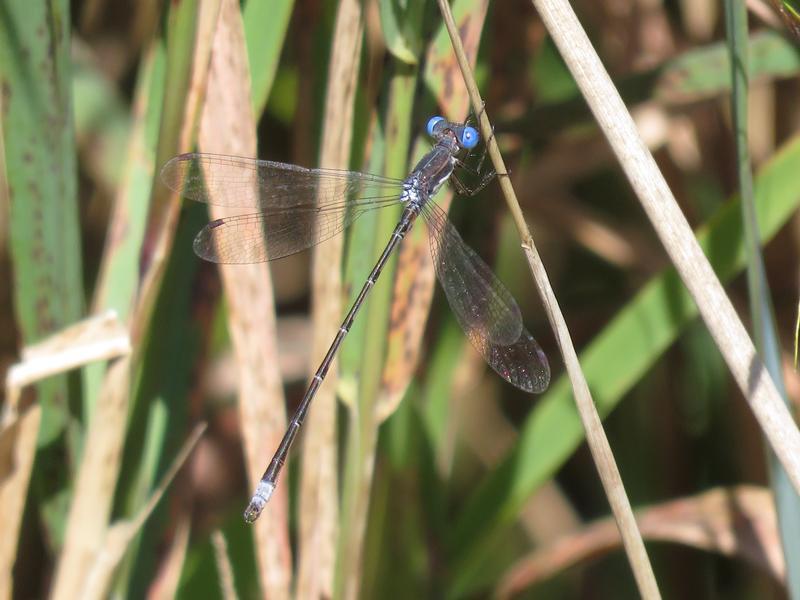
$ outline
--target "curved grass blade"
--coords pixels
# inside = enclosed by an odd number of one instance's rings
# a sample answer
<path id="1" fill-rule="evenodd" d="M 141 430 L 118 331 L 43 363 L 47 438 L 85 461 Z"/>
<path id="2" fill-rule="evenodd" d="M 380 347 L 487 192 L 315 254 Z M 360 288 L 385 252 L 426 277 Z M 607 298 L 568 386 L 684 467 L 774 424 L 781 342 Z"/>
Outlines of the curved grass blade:
<path id="1" fill-rule="evenodd" d="M 422 38 L 421 23 L 426 3 L 422 0 L 379 0 L 378 5 L 381 25 L 387 48 L 395 58 L 409 65 L 414 65 L 418 63 L 422 45 Z"/>

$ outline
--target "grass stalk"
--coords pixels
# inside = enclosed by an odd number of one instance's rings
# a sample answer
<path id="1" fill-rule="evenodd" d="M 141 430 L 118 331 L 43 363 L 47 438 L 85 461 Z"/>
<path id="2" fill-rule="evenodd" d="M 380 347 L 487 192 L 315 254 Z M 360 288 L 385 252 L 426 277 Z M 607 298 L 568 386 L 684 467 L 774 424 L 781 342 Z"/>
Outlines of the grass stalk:
<path id="1" fill-rule="evenodd" d="M 731 101 L 737 160 L 737 168 L 747 262 L 747 277 L 751 316 L 756 347 L 774 381 L 786 407 L 791 410 L 782 376 L 782 363 L 779 342 L 765 269 L 754 203 L 753 182 L 749 149 L 748 116 L 748 96 L 749 66 L 747 9 L 741 2 L 726 0 L 724 4 L 726 29 L 731 69 Z M 766 450 L 772 488 L 774 492 L 781 541 L 787 565 L 786 582 L 790 596 L 796 600 L 800 598 L 800 517 L 800 496 L 792 486 L 788 475 L 767 444 Z"/>
<path id="2" fill-rule="evenodd" d="M 566 365 L 568 375 L 572 384 L 576 402 L 586 433 L 586 437 L 600 477 L 623 539 L 624 546 L 641 594 L 646 598 L 659 598 L 660 596 L 653 572 L 615 461 L 571 340 L 567 326 L 532 238 L 509 177 L 501 175 L 499 182 L 522 241 L 522 246 Z M 439 0 L 439 5 L 468 89 L 473 108 L 478 115 L 482 134 L 488 141 L 488 152 L 497 173 L 508 173 L 495 139 L 492 135 L 491 125 L 462 47 L 459 35 L 446 1 Z"/>

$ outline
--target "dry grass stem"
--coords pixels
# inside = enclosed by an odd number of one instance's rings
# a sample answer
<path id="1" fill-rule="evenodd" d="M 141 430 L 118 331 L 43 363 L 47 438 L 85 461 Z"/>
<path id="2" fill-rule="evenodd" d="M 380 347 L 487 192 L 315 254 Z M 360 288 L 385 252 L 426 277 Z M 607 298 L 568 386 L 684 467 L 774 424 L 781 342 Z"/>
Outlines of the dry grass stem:
<path id="1" fill-rule="evenodd" d="M 619 161 L 651 222 L 697 306 L 701 315 L 772 448 L 786 470 L 796 490 L 800 491 L 800 433 L 756 351 L 744 327 L 703 252 L 652 156 L 644 144 L 629 113 L 576 17 L 569 3 L 562 0 L 534 0 L 534 4 L 547 27 Z"/>
<path id="2" fill-rule="evenodd" d="M 36 452 L 36 444 L 42 412 L 41 406 L 34 404 L 8 423 L 4 423 L 0 432 L 0 487 L 0 505 L 3 509 L 0 513 L 0 530 L 3 534 L 0 538 L 0 598 L 6 599 L 12 598 L 13 584 L 13 569 L 18 556 L 19 535 L 31 473 Z"/>
<path id="3" fill-rule="evenodd" d="M 131 519 L 115 523 L 110 527 L 102 546 L 98 550 L 80 597 L 86 600 L 107 598 L 110 592 L 115 572 L 132 542 L 156 507 L 180 469 L 186 462 L 205 431 L 206 423 L 197 425 L 174 459 L 166 472 L 145 503 Z"/>
<path id="4" fill-rule="evenodd" d="M 6 391 L 8 400 L 4 408 L 5 413 L 16 410 L 19 393 L 23 387 L 50 376 L 70 370 L 93 362 L 115 358 L 127 354 L 132 350 L 127 328 L 120 322 L 116 311 L 110 310 L 98 315 L 92 316 L 70 326 L 39 343 L 24 348 L 22 352 L 22 361 L 12 366 L 8 371 L 6 377 Z"/>
<path id="5" fill-rule="evenodd" d="M 71 506 L 67 520 L 65 540 L 56 570 L 52 594 L 53 599 L 69 599 L 79 597 L 84 589 L 97 552 L 106 538 L 125 437 L 122 433 L 127 426 L 131 362 L 130 355 L 118 360 L 109 366 L 100 393 L 95 413 L 88 428 L 82 461 L 79 468 Z"/>
<path id="6" fill-rule="evenodd" d="M 333 594 L 336 538 L 339 513 L 337 488 L 336 389 L 339 361 L 334 360 L 324 383 L 318 391 L 305 425 L 301 473 L 299 525 L 299 562 L 297 578 L 297 596 L 304 598 L 330 598 Z M 329 65 L 319 164 L 325 168 L 348 169 L 351 146 L 356 93 L 364 26 L 361 4 L 355 0 L 346 0 L 339 5 Z M 326 353 L 336 333 L 342 314 L 341 262 L 344 240 L 343 236 L 335 236 L 316 247 L 313 255 L 312 292 L 312 337 L 309 372 L 313 372 Z"/>
<path id="7" fill-rule="evenodd" d="M 219 576 L 220 589 L 221 597 L 225 600 L 236 600 L 237 596 L 234 584 L 233 570 L 228 550 L 227 543 L 223 534 L 220 530 L 216 530 L 211 534 L 211 539 L 214 555 L 216 565 Z"/>
<path id="8" fill-rule="evenodd" d="M 260 478 L 266 461 L 277 446 L 285 428 L 284 399 L 277 358 L 275 316 L 272 285 L 268 264 L 262 263 L 243 265 L 219 265 L 228 304 L 228 325 L 238 366 L 240 421 L 242 429 L 249 480 L 253 488 Z M 254 156 L 256 152 L 255 120 L 251 108 L 250 81 L 243 27 L 238 1 L 223 0 L 213 41 L 205 104 L 201 116 L 198 145 L 202 151 L 242 156 Z M 292 568 L 288 532 L 288 486 L 280 486 L 270 502 L 270 508 L 254 525 L 255 543 L 259 574 L 263 592 L 271 598 L 288 598 Z M 213 219 L 228 216 L 224 208 L 210 206 Z"/>
<path id="9" fill-rule="evenodd" d="M 11 571 L 15 555 L 18 534 L 35 452 L 36 434 L 41 416 L 40 407 L 33 407 L 19 415 L 18 401 L 22 388 L 44 378 L 100 360 L 105 360 L 128 354 L 131 348 L 127 330 L 119 321 L 114 311 L 108 311 L 79 322 L 37 344 L 25 348 L 22 353 L 23 361 L 11 367 L 6 376 L 6 401 L 3 412 L 2 439 L 3 455 L 9 457 L 7 472 L 2 473 L 2 486 L 0 490 L 0 499 L 5 508 L 0 525 L 7 543 L 0 550 L 0 580 L 12 582 Z M 1 593 L 0 597 L 11 597 Z"/>
<path id="10" fill-rule="evenodd" d="M 779 31 L 784 28 L 780 17 L 770 5 L 764 0 L 746 0 L 747 10 L 768 26 Z"/>
<path id="11" fill-rule="evenodd" d="M 154 584 L 151 589 L 151 600 L 171 600 L 176 597 L 186 559 L 187 552 L 189 547 L 191 528 L 191 517 L 187 514 L 182 514 L 177 517 L 172 538 L 161 564 Z"/>
<path id="12" fill-rule="evenodd" d="M 579 363 L 564 319 L 535 246 L 508 176 L 500 176 L 499 182 L 518 230 L 529 265 L 562 354 L 575 397 L 577 406 L 586 434 L 588 444 L 623 539 L 625 549 L 641 595 L 646 598 L 659 598 L 660 596 L 653 572 L 616 464 Z M 492 135 L 491 125 L 464 53 L 458 33 L 446 0 L 439 0 L 439 5 L 468 89 L 473 109 L 480 115 L 479 122 L 484 139 L 488 140 L 488 152 L 497 173 L 508 173 L 495 139 Z"/>

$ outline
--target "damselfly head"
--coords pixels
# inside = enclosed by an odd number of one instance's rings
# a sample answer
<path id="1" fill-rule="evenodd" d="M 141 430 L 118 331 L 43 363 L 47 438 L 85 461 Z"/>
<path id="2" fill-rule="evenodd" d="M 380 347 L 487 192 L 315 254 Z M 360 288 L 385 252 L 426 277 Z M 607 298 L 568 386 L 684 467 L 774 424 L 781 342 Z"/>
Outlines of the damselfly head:
<path id="1" fill-rule="evenodd" d="M 450 122 L 441 116 L 434 116 L 427 123 L 427 131 L 429 135 L 435 139 L 440 139 L 447 131 L 451 132 L 460 146 L 467 149 L 472 149 L 480 142 L 480 136 L 477 130 L 470 126 Z"/>

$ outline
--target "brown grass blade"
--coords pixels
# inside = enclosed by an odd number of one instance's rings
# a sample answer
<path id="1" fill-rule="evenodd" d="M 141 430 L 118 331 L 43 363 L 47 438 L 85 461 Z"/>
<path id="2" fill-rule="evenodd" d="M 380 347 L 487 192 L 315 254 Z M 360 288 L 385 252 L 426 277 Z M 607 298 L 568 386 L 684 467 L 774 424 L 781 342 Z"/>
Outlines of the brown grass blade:
<path id="1" fill-rule="evenodd" d="M 236 600 L 237 596 L 234 584 L 233 574 L 233 570 L 228 550 L 227 542 L 223 534 L 220 530 L 215 530 L 212 534 L 211 539 L 220 582 L 220 588 L 221 597 L 225 600 Z"/>
<path id="2" fill-rule="evenodd" d="M 6 377 L 7 404 L 5 410 L 14 410 L 21 388 L 58 373 L 62 373 L 92 362 L 111 359 L 127 354 L 132 350 L 127 328 L 120 322 L 116 311 L 110 310 L 101 314 L 92 316 L 74 324 L 41 342 L 23 349 L 22 354 L 23 360 L 9 368 Z"/>
<path id="3" fill-rule="evenodd" d="M 637 521 L 644 537 L 649 540 L 677 543 L 747 561 L 769 573 L 777 579 L 783 580 L 785 572 L 772 495 L 769 490 L 753 486 L 739 486 L 732 488 L 716 488 L 697 496 L 677 499 L 637 511 Z M 495 591 L 497 598 L 509 598 L 577 564 L 600 557 L 619 548 L 622 540 L 612 519 L 604 519 L 528 555 L 513 565 L 504 575 Z"/>
<path id="4" fill-rule="evenodd" d="M 187 513 L 177 517 L 171 542 L 166 552 L 155 580 L 150 590 L 149 600 L 173 600 L 176 596 L 190 541 L 191 525 L 191 518 Z"/>
<path id="5" fill-rule="evenodd" d="M 272 286 L 268 264 L 263 263 L 246 265 L 219 265 L 228 304 L 228 325 L 238 366 L 240 421 L 243 435 L 248 476 L 253 488 L 260 478 L 266 461 L 279 443 L 285 427 L 284 399 L 277 358 L 275 317 Z M 239 4 L 236 0 L 223 0 L 213 42 L 205 103 L 201 116 L 198 144 L 202 151 L 243 156 L 256 156 L 255 120 L 251 110 L 249 69 Z M 279 486 L 265 514 L 254 525 L 258 566 L 263 592 L 270 598 L 288 598 L 292 567 L 288 533 L 288 486 Z M 222 207 L 211 207 L 212 218 L 227 216 Z"/>
<path id="6" fill-rule="evenodd" d="M 0 497 L 5 507 L 0 522 L 9 546 L 0 549 L 2 569 L 8 569 L 7 578 L 0 575 L 0 579 L 10 582 L 17 539 L 35 448 L 36 432 L 40 415 L 38 408 L 32 408 L 18 415 L 18 401 L 22 388 L 44 378 L 76 368 L 95 361 L 106 360 L 129 354 L 131 349 L 127 330 L 120 322 L 114 311 L 108 311 L 79 322 L 35 345 L 22 350 L 23 361 L 12 366 L 6 375 L 6 399 L 0 443 L 3 458 L 2 463 Z M 65 543 L 74 543 L 74 538 L 68 537 Z M 77 553 L 75 559 L 87 556 Z M 76 497 L 82 490 L 76 487 Z"/>
<path id="7" fill-rule="evenodd" d="M 73 499 L 67 522 L 65 540 L 55 574 L 52 597 L 56 599 L 69 599 L 79 597 L 86 584 L 88 575 L 96 555 L 106 537 L 124 441 L 124 431 L 127 424 L 130 383 L 131 354 L 110 364 L 99 397 L 95 413 L 87 432 L 82 461 L 78 472 Z"/>
<path id="8" fill-rule="evenodd" d="M 151 318 L 160 289 L 176 228 L 182 201 L 176 193 L 170 193 L 163 185 L 155 185 L 153 191 L 140 264 L 142 272 L 134 314 L 131 323 L 131 334 L 136 348 L 142 346 L 141 342 L 147 334 Z M 187 85 L 187 90 L 182 100 L 182 119 L 177 124 L 178 130 L 173 139 L 170 131 L 162 131 L 162 139 L 168 141 L 160 144 L 157 153 L 157 161 L 161 166 L 173 153 L 189 151 L 194 136 L 197 116 L 205 90 L 211 44 L 219 13 L 219 0 L 208 0 L 199 3 L 191 70 L 187 81 L 171 82 L 172 86 Z M 180 11 L 180 3 L 173 3 L 170 10 Z M 176 145 L 166 146 L 170 141 Z"/>
<path id="9" fill-rule="evenodd" d="M 435 288 L 435 274 L 427 236 L 419 227 L 411 231 L 398 250 L 398 269 L 393 289 L 389 331 L 386 345 L 387 353 L 379 395 L 375 403 L 376 423 L 381 423 L 393 413 L 402 399 L 418 364 L 423 337 Z M 449 48 L 444 49 L 433 42 L 426 56 L 424 77 L 437 92 L 437 103 L 453 121 L 463 120 L 468 110 L 468 100 L 457 62 Z M 469 64 L 475 64 L 485 23 L 488 3 L 479 3 L 459 16 L 457 26 L 463 37 L 463 46 Z M 448 211 L 453 197 L 452 191 L 448 189 L 440 191 L 436 201 L 443 210 Z"/>
<path id="10" fill-rule="evenodd" d="M 418 364 L 425 329 L 435 288 L 435 274 L 427 237 L 423 235 L 408 235 L 398 250 L 398 262 L 392 294 L 391 312 L 387 340 L 387 354 L 382 376 L 380 393 L 375 402 L 375 414 L 376 424 L 381 423 L 394 413 L 403 397 Z"/>
<path id="11" fill-rule="evenodd" d="M 336 407 L 337 360 L 333 362 L 323 386 L 319 389 L 305 426 L 301 476 L 299 524 L 299 563 L 297 581 L 297 596 L 303 598 L 330 598 L 333 594 L 336 537 L 338 530 Z M 364 19 L 361 4 L 356 0 L 346 0 L 339 5 L 333 38 L 322 130 L 323 134 L 320 153 L 320 166 L 346 170 L 351 149 L 355 101 L 364 27 Z M 311 370 L 317 368 L 335 335 L 342 317 L 341 265 L 344 236 L 336 236 L 316 247 L 313 262 L 312 329 Z"/>
<path id="12" fill-rule="evenodd" d="M 11 599 L 13 590 L 13 568 L 16 561 L 20 530 L 31 473 L 36 452 L 36 444 L 41 416 L 41 407 L 36 403 L 3 425 L 0 431 L 0 505 L 3 509 L 0 513 L 0 530 L 3 534 L 0 538 L 0 599 Z"/>

